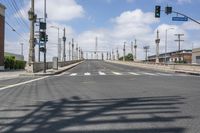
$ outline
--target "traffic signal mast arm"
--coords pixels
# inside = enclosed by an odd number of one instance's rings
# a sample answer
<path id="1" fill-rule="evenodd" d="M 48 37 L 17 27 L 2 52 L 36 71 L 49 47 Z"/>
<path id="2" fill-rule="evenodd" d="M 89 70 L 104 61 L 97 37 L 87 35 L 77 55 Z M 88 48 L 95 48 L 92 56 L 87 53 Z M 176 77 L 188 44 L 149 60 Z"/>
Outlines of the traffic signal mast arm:
<path id="1" fill-rule="evenodd" d="M 198 24 L 200 24 L 200 22 L 199 22 L 196 20 L 184 14 L 180 13 L 176 11 L 172 11 L 172 13 L 177 13 L 175 14 L 181 15 L 188 18 L 189 19 L 197 23 Z"/>

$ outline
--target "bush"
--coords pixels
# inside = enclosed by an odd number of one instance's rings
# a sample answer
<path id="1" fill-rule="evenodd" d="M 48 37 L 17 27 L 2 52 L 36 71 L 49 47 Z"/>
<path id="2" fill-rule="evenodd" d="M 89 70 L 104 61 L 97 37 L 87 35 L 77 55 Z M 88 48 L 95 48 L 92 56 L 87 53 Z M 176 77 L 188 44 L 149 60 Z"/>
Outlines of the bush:
<path id="1" fill-rule="evenodd" d="M 15 60 L 15 57 L 13 56 L 5 56 L 4 62 L 5 68 L 6 69 L 11 69 L 9 70 L 16 69 L 25 69 L 25 66 L 26 62 L 24 61 Z"/>

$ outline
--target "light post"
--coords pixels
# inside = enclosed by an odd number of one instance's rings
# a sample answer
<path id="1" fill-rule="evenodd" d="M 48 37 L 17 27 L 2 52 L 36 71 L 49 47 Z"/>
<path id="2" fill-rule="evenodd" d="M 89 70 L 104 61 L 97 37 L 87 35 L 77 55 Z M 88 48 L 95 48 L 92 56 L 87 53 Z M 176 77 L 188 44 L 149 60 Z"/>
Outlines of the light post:
<path id="1" fill-rule="evenodd" d="M 50 28 L 53 28 L 58 30 L 58 52 L 57 50 L 58 53 L 57 54 L 59 62 L 61 59 L 60 55 L 61 57 L 61 47 L 59 39 L 59 27 L 55 26 L 50 26 Z"/>
<path id="2" fill-rule="evenodd" d="M 125 56 L 126 52 L 125 54 L 126 50 L 125 48 L 126 42 L 124 42 L 123 53 L 123 61 L 125 61 Z"/>
<path id="3" fill-rule="evenodd" d="M 165 65 L 167 61 L 166 59 L 167 53 L 167 44 L 168 34 L 168 30 L 171 30 L 175 28 L 169 28 L 165 30 Z"/>
<path id="4" fill-rule="evenodd" d="M 20 42 L 21 48 L 21 54 L 23 57 L 23 45 L 25 44 L 21 43 Z"/>

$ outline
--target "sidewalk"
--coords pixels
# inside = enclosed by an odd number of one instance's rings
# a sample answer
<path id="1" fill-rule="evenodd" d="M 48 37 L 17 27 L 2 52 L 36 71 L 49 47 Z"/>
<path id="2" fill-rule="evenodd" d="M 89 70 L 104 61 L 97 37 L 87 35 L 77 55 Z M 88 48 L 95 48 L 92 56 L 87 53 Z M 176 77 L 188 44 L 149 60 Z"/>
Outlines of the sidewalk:
<path id="1" fill-rule="evenodd" d="M 164 66 L 153 64 L 147 64 L 141 63 L 131 62 L 115 61 L 107 61 L 109 60 L 105 61 L 108 62 L 118 64 L 130 66 L 141 68 L 147 69 L 156 70 L 167 72 L 182 73 L 193 75 L 197 75 L 200 76 L 200 72 L 198 71 L 181 70 L 179 69 L 173 69 L 168 66 L 162 65 Z"/>
<path id="2" fill-rule="evenodd" d="M 20 76 L 47 76 L 52 75 L 59 74 L 76 66 L 83 62 L 84 61 L 73 64 L 63 67 L 59 67 L 58 70 L 49 69 L 45 72 L 47 73 L 43 73 L 43 70 L 42 72 L 34 73 L 28 73 L 24 70 L 18 70 L 4 71 L 0 71 L 0 80 L 10 79 L 19 77 Z"/>
<path id="3" fill-rule="evenodd" d="M 58 70 L 50 69 L 47 70 L 46 73 L 43 73 L 43 71 L 35 73 L 28 73 L 24 72 L 26 73 L 21 73 L 20 76 L 46 76 L 59 74 L 72 68 L 82 63 L 83 61 L 76 63 L 63 67 L 59 67 Z"/>
<path id="4" fill-rule="evenodd" d="M 0 80 L 8 79 L 15 78 L 22 74 L 25 74 L 27 72 L 24 70 L 12 70 L 10 71 L 0 71 Z"/>

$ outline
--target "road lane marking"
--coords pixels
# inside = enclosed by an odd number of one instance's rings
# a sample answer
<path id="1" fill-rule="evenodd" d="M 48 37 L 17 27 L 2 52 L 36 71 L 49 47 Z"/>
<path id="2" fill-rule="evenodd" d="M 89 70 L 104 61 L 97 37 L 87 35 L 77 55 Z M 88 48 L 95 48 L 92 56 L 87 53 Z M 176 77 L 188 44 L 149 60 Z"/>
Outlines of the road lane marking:
<path id="1" fill-rule="evenodd" d="M 134 75 L 140 75 L 140 74 L 132 72 L 129 72 L 129 74 Z"/>
<path id="2" fill-rule="evenodd" d="M 99 75 L 107 75 L 103 72 L 99 71 Z"/>
<path id="3" fill-rule="evenodd" d="M 44 79 L 49 77 L 50 76 L 47 76 L 43 77 L 31 80 L 19 83 L 11 85 L 9 85 L 5 87 L 0 88 L 0 91 L 3 90 L 14 87 L 26 84 L 36 81 Z"/>
<path id="4" fill-rule="evenodd" d="M 118 75 L 123 75 L 121 73 L 117 72 L 112 72 L 113 74 Z"/>
<path id="5" fill-rule="evenodd" d="M 172 74 L 162 73 L 157 73 L 158 75 L 165 76 L 172 76 Z"/>
<path id="6" fill-rule="evenodd" d="M 92 75 L 88 72 L 83 74 L 86 76 L 88 76 Z"/>
<path id="7" fill-rule="evenodd" d="M 156 74 L 144 72 L 143 74 L 153 76 L 157 75 Z"/>
<path id="8" fill-rule="evenodd" d="M 78 73 L 74 73 L 70 74 L 70 76 L 76 76 L 77 74 Z"/>

